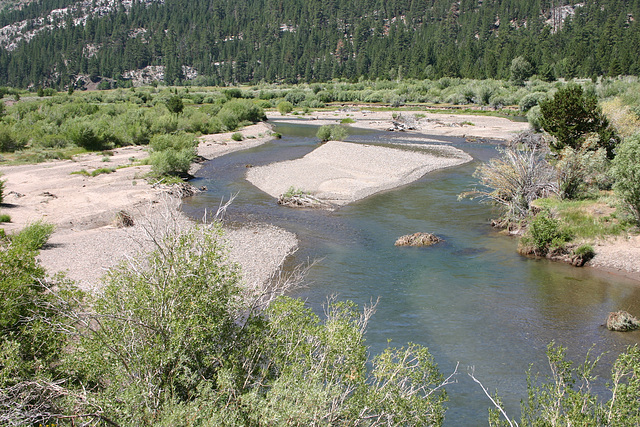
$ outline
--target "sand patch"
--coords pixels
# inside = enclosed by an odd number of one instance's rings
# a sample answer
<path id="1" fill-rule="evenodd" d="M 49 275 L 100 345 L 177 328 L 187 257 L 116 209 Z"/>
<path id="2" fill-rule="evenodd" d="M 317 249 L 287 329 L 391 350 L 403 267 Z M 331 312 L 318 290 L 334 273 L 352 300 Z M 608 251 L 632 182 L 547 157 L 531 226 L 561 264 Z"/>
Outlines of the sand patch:
<path id="1" fill-rule="evenodd" d="M 403 139 L 412 134 L 464 137 L 487 139 L 510 140 L 517 134 L 528 129 L 528 122 L 517 122 L 501 117 L 465 114 L 431 113 L 427 111 L 402 111 L 401 114 L 406 117 L 418 117 L 417 124 L 417 129 L 401 133 Z M 268 118 L 280 121 L 295 123 L 305 123 L 317 125 L 339 124 L 342 119 L 351 119 L 356 121 L 348 126 L 376 130 L 386 130 L 392 127 L 393 115 L 399 112 L 370 110 L 363 109 L 359 110 L 350 110 L 317 111 L 305 116 L 296 117 L 288 115 L 283 116 L 277 112 L 268 112 Z"/>
<path id="2" fill-rule="evenodd" d="M 442 146 L 420 145 L 411 146 L 412 149 L 394 148 L 345 142 L 329 141 L 300 159 L 276 163 L 250 169 L 247 173 L 247 179 L 254 185 L 270 195 L 277 198 L 291 187 L 305 191 L 322 200 L 338 205 L 343 205 L 381 191 L 407 184 L 434 170 L 457 165 L 470 161 L 471 157 L 462 151 L 451 147 Z"/>

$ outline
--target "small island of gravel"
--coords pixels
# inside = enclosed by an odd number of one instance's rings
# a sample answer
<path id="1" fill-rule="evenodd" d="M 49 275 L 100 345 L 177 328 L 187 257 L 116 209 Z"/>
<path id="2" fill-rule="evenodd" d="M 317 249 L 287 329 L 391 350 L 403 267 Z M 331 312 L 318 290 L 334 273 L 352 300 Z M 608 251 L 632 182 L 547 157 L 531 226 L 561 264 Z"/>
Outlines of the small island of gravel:
<path id="1" fill-rule="evenodd" d="M 413 182 L 431 171 L 462 164 L 472 160 L 471 156 L 458 149 L 448 146 L 411 144 L 394 147 L 370 145 L 347 142 L 329 141 L 302 158 L 253 168 L 248 171 L 247 176 L 248 181 L 268 194 L 276 198 L 292 187 L 311 194 L 321 200 L 336 205 L 344 205 L 384 190 L 393 188 Z"/>

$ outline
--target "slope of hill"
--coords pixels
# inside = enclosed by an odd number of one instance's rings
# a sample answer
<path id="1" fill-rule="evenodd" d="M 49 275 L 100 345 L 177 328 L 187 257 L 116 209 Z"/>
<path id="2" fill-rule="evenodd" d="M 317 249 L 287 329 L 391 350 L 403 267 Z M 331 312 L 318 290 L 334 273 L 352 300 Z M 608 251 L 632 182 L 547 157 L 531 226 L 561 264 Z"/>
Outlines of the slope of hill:
<path id="1" fill-rule="evenodd" d="M 640 0 L 586 0 L 582 3 L 558 0 L 342 0 L 189 0 L 88 0 L 77 2 L 66 0 L 43 0 L 34 2 L 4 1 L 0 18 L 0 84 L 22 87 L 39 84 L 63 87 L 74 81 L 79 74 L 116 79 L 143 73 L 146 67 L 154 66 L 154 75 L 172 84 L 191 78 L 202 84 L 222 84 L 265 81 L 324 81 L 334 78 L 358 79 L 438 78 L 444 76 L 479 78 L 525 78 L 534 73 L 550 79 L 560 77 L 592 77 L 600 75 L 640 74 L 640 28 L 637 20 L 640 15 Z"/>

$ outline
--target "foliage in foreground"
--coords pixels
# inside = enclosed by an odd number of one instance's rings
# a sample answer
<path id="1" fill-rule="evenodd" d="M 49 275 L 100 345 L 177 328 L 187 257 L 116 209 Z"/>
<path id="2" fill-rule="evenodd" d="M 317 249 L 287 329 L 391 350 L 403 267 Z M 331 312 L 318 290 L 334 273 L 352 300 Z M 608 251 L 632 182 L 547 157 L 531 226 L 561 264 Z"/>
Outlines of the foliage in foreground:
<path id="1" fill-rule="evenodd" d="M 272 288 L 249 290 L 241 285 L 238 268 L 228 261 L 218 226 L 171 231 L 158 240 L 155 252 L 119 266 L 106 276 L 104 291 L 88 304 L 94 309 L 90 313 L 76 305 L 80 296 L 51 291 L 53 286 L 35 286 L 45 274 L 35 261 L 34 245 L 5 245 L 0 253 L 2 288 L 15 292 L 2 299 L 2 351 L 9 361 L 0 366 L 0 414 L 17 423 L 50 423 L 65 420 L 123 425 L 175 425 L 189 418 L 191 425 L 316 425 L 320 424 L 367 425 L 439 425 L 443 420 L 446 395 L 441 387 L 446 384 L 427 349 L 413 343 L 398 349 L 389 349 L 371 360 L 364 344 L 364 332 L 373 308 L 360 312 L 353 303 L 330 300 L 326 307 L 326 320 L 322 320 L 299 300 L 274 296 Z M 17 292 L 24 304 L 12 305 Z M 46 298 L 46 311 L 39 310 L 41 298 Z M 45 343 L 47 359 L 39 356 Z M 31 293 L 22 292 L 23 287 L 34 287 Z M 20 347 L 40 343 L 38 349 Z"/>
<path id="2" fill-rule="evenodd" d="M 65 349 L 68 344 L 67 337 L 61 332 L 69 326 L 65 313 L 76 310 L 77 292 L 65 281 L 57 280 L 55 294 L 51 288 L 51 280 L 36 260 L 38 248 L 42 246 L 42 232 L 35 232 L 37 228 L 47 228 L 39 225 L 33 225 L 16 235 L 0 235 L 0 425 L 29 425 L 47 421 L 48 417 L 42 414 L 56 413 L 59 408 L 55 398 L 57 385 L 65 383 L 70 375 L 60 363 L 65 356 Z M 44 384 L 52 385 L 46 391 Z M 60 305 L 61 299 L 68 302 Z"/>
<path id="3" fill-rule="evenodd" d="M 594 386 L 596 379 L 595 368 L 601 357 L 592 360 L 587 357 L 584 364 L 574 367 L 571 361 L 566 361 L 566 349 L 551 342 L 546 350 L 551 374 L 542 380 L 529 371 L 527 380 L 528 396 L 522 404 L 522 413 L 520 423 L 507 418 L 501 419 L 507 415 L 498 403 L 497 409 L 491 411 L 490 426 L 569 426 L 573 425 L 592 426 L 631 426 L 640 424 L 640 348 L 636 345 L 629 348 L 616 359 L 612 368 L 610 380 L 607 384 L 607 395 L 600 397 Z"/>
<path id="4" fill-rule="evenodd" d="M 60 279 L 52 282 L 35 260 L 37 243 L 25 243 L 29 238 L 3 237 L 0 241 L 0 423 L 19 424 L 81 423 L 85 425 L 183 425 L 187 419 L 189 425 L 256 426 L 269 425 L 440 425 L 444 419 L 444 388 L 456 373 L 443 380 L 427 348 L 414 344 L 387 350 L 369 359 L 363 338 L 373 307 L 359 311 L 353 303 L 328 300 L 323 321 L 299 300 L 273 296 L 274 288 L 247 289 L 241 285 L 238 268 L 228 261 L 218 226 L 186 230 L 169 230 L 165 237 L 156 239 L 157 249 L 147 257 L 140 257 L 108 273 L 105 290 L 92 302 L 82 302 L 82 295 Z M 522 425 L 637 425 L 640 421 L 640 350 L 634 346 L 619 356 L 612 370 L 610 400 L 602 401 L 593 389 L 595 361 L 574 368 L 565 360 L 564 349 L 550 345 L 548 352 L 552 375 L 543 382 L 529 374 L 527 402 L 523 403 Z M 496 400 L 499 410 L 491 415 L 491 425 L 503 425 L 504 412 Z"/>

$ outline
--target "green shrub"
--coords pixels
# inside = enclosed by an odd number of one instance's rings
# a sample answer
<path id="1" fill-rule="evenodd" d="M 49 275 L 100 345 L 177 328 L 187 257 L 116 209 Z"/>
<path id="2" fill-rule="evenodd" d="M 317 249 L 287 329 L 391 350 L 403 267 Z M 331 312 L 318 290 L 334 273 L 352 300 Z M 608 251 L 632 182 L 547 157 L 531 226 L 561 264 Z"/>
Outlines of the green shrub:
<path id="1" fill-rule="evenodd" d="M 180 134 L 176 135 L 157 135 L 152 138 L 150 145 L 152 152 L 148 159 L 152 167 L 152 173 L 157 176 L 187 174 L 193 161 L 197 154 L 197 141 L 192 134 Z"/>
<path id="2" fill-rule="evenodd" d="M 11 236 L 12 244 L 23 247 L 29 250 L 39 250 L 45 245 L 54 230 L 54 225 L 52 224 L 46 223 L 41 220 L 30 224 L 23 228 L 18 234 Z"/>
<path id="3" fill-rule="evenodd" d="M 640 133 L 633 136 L 626 138 L 619 148 L 616 156 L 613 162 L 613 168 L 615 180 L 614 189 L 621 198 L 625 207 L 633 216 L 637 224 L 640 224 Z"/>
<path id="4" fill-rule="evenodd" d="M 538 105 L 542 101 L 547 98 L 547 94 L 543 92 L 536 92 L 525 95 L 520 101 L 519 104 L 520 111 L 524 112 L 528 112 L 532 108 Z"/>
<path id="5" fill-rule="evenodd" d="M 343 124 L 349 124 L 356 123 L 356 121 L 354 119 L 350 118 L 343 118 L 340 123 Z"/>
<path id="6" fill-rule="evenodd" d="M 0 179 L 0 203 L 3 203 L 4 197 L 4 191 L 6 183 L 6 181 Z"/>
<path id="7" fill-rule="evenodd" d="M 115 169 L 113 168 L 99 168 L 91 172 L 91 176 L 94 177 L 103 174 L 109 174 L 115 172 Z"/>
<path id="8" fill-rule="evenodd" d="M 293 105 L 291 102 L 287 101 L 281 101 L 281 102 L 277 104 L 277 110 L 281 113 L 279 114 L 285 115 L 293 111 Z"/>
<path id="9" fill-rule="evenodd" d="M 238 128 L 239 124 L 238 118 L 234 112 L 227 110 L 221 110 L 216 117 L 221 124 L 224 130 L 228 131 L 232 131 Z"/>
<path id="10" fill-rule="evenodd" d="M 306 97 L 305 93 L 301 91 L 290 91 L 285 97 L 285 101 L 289 102 L 294 105 L 298 105 L 304 101 L 305 101 Z"/>
<path id="11" fill-rule="evenodd" d="M 258 106 L 257 104 L 250 100 L 238 99 L 234 99 L 224 104 L 221 109 L 221 112 L 229 111 L 235 114 L 239 122 L 244 122 L 246 121 L 254 123 L 265 120 L 266 116 L 263 109 Z"/>
<path id="12" fill-rule="evenodd" d="M 322 142 L 331 141 L 329 140 L 338 141 L 342 141 L 348 134 L 347 130 L 343 127 L 339 125 L 325 125 L 320 127 L 316 134 L 316 135 Z"/>
<path id="13" fill-rule="evenodd" d="M 230 88 L 224 90 L 223 93 L 228 99 L 233 99 L 242 98 L 242 91 L 238 88 Z"/>
<path id="14" fill-rule="evenodd" d="M 595 251 L 591 245 L 587 244 L 582 244 L 573 251 L 574 255 L 581 257 L 585 259 L 590 259 L 594 257 L 595 255 Z"/>
<path id="15" fill-rule="evenodd" d="M 607 159 L 605 150 L 603 148 L 593 151 L 584 148 L 578 151 L 567 147 L 560 152 L 560 160 L 555 164 L 558 171 L 558 182 L 560 194 L 562 198 L 574 199 L 582 197 L 586 197 L 600 190 L 606 190 L 611 188 L 612 183 L 611 172 L 611 162 Z M 594 134 L 596 138 L 598 134 Z"/>
<path id="16" fill-rule="evenodd" d="M 638 381 L 640 370 L 640 348 L 636 345 L 629 347 L 613 361 L 606 387 L 595 387 L 596 380 L 600 378 L 605 371 L 598 365 L 602 356 L 592 357 L 588 355 L 584 363 L 576 365 L 566 358 L 566 349 L 551 342 L 547 348 L 548 374 L 543 375 L 527 372 L 527 398 L 521 402 L 521 418 L 519 422 L 514 419 L 501 420 L 506 414 L 500 403 L 500 398 L 491 400 L 497 408 L 490 410 L 489 425 L 494 426 L 633 426 L 640 424 L 640 388 Z"/>
<path id="17" fill-rule="evenodd" d="M 241 141 L 243 140 L 243 136 L 242 133 L 238 132 L 237 132 L 233 134 L 232 133 L 231 138 L 235 141 Z"/>
<path id="18" fill-rule="evenodd" d="M 167 109 L 172 113 L 176 115 L 178 115 L 182 113 L 184 109 L 184 104 L 181 98 L 177 95 L 176 95 L 174 96 L 173 96 L 167 100 L 166 105 Z"/>
<path id="19" fill-rule="evenodd" d="M 523 239 L 525 244 L 531 244 L 535 249 L 536 255 L 545 255 L 551 249 L 562 247 L 571 237 L 562 231 L 560 221 L 552 217 L 548 210 L 543 210 L 536 215 L 532 220 L 527 229 L 527 236 Z"/>
<path id="20" fill-rule="evenodd" d="M 4 223 L 12 221 L 10 215 L 6 214 L 0 214 L 0 223 Z"/>
<path id="21" fill-rule="evenodd" d="M 530 108 L 526 115 L 529 124 L 531 128 L 535 130 L 536 132 L 540 132 L 542 128 L 541 119 L 542 121 L 542 115 L 539 104 L 531 108 Z"/>
<path id="22" fill-rule="evenodd" d="M 591 133 L 597 133 L 599 137 L 598 143 L 588 149 L 594 150 L 602 147 L 606 150 L 607 156 L 611 160 L 615 155 L 615 150 L 620 141 L 618 137 L 599 107 L 595 93 L 585 93 L 580 86 L 572 84 L 558 90 L 551 99 L 540 102 L 542 116 L 541 121 L 542 128 L 556 138 L 549 144 L 553 150 L 559 152 L 568 146 L 574 149 L 581 149 L 587 135 Z"/>
<path id="23" fill-rule="evenodd" d="M 10 126 L 0 123 L 0 152 L 13 152 L 19 149 L 23 148 L 24 144 L 21 143 L 15 136 Z"/>
<path id="24" fill-rule="evenodd" d="M 442 388 L 450 382 L 442 377 L 432 356 L 425 347 L 413 343 L 401 348 L 388 348 L 376 357 L 370 357 L 363 337 L 371 311 L 361 312 L 354 303 L 330 300 L 321 318 L 301 300 L 276 296 L 270 304 L 260 305 L 264 290 L 249 291 L 243 287 L 236 265 L 229 262 L 219 227 L 193 227 L 182 234 L 172 230 L 163 239 L 154 239 L 155 249 L 152 253 L 111 269 L 105 279 L 105 287 L 82 317 L 84 326 L 99 323 L 99 327 L 79 327 L 69 358 L 73 358 L 73 370 L 92 402 L 100 402 L 104 418 L 118 420 L 119 425 L 139 425 L 142 419 L 156 426 L 183 424 L 186 418 L 194 425 L 283 425 L 283 420 L 292 425 L 386 425 L 391 419 L 394 425 L 441 425 L 444 415 L 446 395 Z"/>

